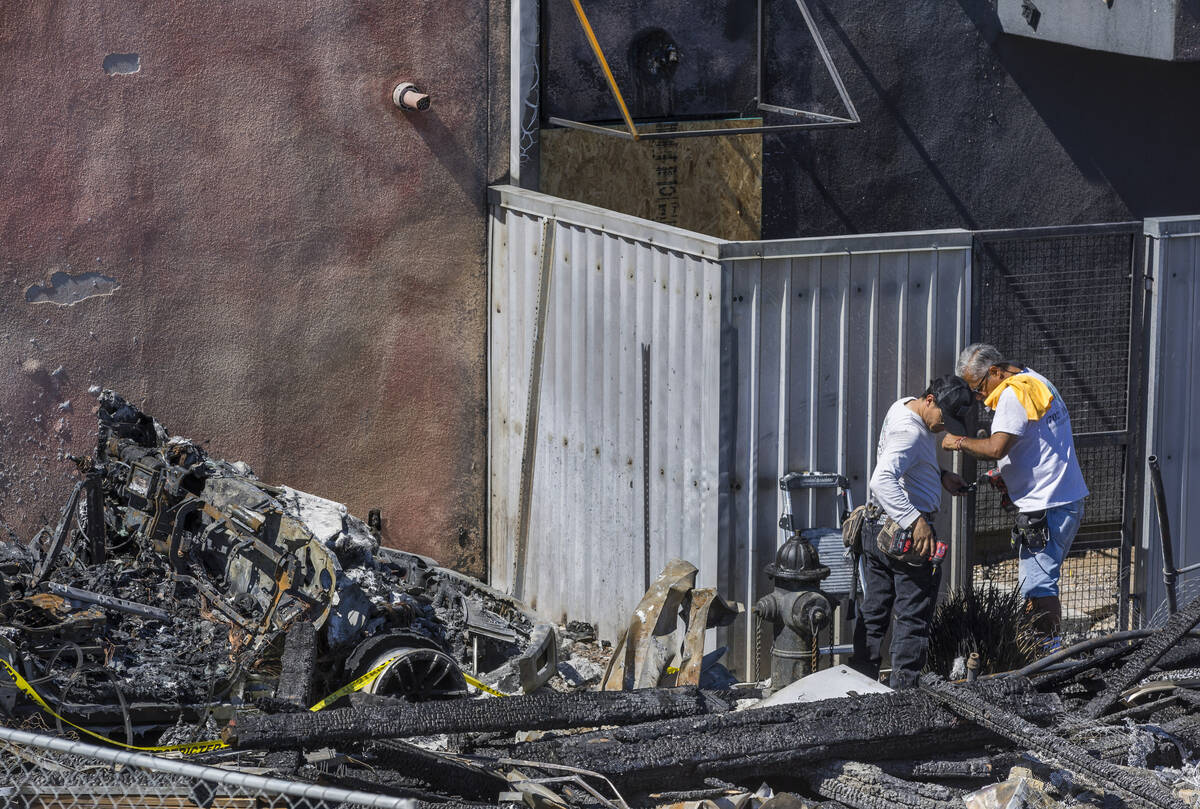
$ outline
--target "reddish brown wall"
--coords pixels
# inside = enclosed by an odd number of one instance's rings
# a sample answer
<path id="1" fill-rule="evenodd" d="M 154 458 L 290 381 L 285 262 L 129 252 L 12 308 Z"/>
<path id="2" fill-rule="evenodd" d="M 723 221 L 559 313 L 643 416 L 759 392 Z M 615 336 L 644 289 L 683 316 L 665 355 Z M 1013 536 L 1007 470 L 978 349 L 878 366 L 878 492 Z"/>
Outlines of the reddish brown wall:
<path id="1" fill-rule="evenodd" d="M 483 571 L 485 427 L 485 186 L 506 170 L 488 156 L 504 154 L 504 3 L 354 0 L 132 3 L 5 3 L 0 10 L 0 83 L 5 101 L 0 139 L 0 521 L 21 539 L 55 518 L 73 475 L 57 453 L 87 451 L 95 428 L 89 385 L 111 386 L 152 413 L 173 432 L 208 441 L 213 455 L 247 461 L 261 477 L 344 501 L 357 513 L 383 508 L 387 541 L 479 574 Z M 103 274 L 121 285 L 113 294 L 64 305 L 27 302 L 25 293 L 57 272 Z M 400 79 L 412 79 L 433 93 L 433 107 L 426 113 L 404 114 L 391 104 L 390 89 Z M 107 76 L 103 62 L 111 53 L 140 55 L 138 73 Z"/>

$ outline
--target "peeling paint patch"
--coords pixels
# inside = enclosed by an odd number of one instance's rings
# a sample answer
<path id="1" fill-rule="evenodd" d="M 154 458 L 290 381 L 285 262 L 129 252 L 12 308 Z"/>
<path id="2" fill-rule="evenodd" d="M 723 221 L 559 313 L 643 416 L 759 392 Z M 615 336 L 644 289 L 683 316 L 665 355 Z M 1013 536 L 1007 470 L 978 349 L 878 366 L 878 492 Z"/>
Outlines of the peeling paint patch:
<path id="1" fill-rule="evenodd" d="M 51 303 L 62 306 L 69 306 L 92 297 L 107 296 L 112 294 L 121 287 L 117 280 L 95 272 L 90 272 L 74 275 L 61 271 L 53 273 L 47 285 L 35 284 L 25 289 L 25 300 L 30 303 Z"/>
<path id="2" fill-rule="evenodd" d="M 126 75 L 140 72 L 140 55 L 136 53 L 114 53 L 106 56 L 103 62 L 103 68 L 108 75 Z"/>

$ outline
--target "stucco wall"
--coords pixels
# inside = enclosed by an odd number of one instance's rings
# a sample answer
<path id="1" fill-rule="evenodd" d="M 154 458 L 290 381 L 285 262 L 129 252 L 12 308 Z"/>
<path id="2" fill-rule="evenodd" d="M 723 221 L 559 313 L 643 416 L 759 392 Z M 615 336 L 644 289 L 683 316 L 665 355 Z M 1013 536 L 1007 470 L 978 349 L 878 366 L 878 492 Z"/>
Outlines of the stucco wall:
<path id="1" fill-rule="evenodd" d="M 216 456 L 247 461 L 261 477 L 344 501 L 357 513 L 383 509 L 386 541 L 474 573 L 483 573 L 486 285 L 484 187 L 504 174 L 506 49 L 504 4 L 321 0 L 219 4 L 190 0 L 160 3 L 6 4 L 0 11 L 0 82 L 5 100 L 0 135 L 0 527 L 22 540 L 54 520 L 74 474 L 61 452 L 88 452 L 95 428 L 89 385 L 113 387 L 154 415 L 172 431 L 202 440 Z M 391 104 L 390 89 L 399 79 L 413 79 L 434 95 L 430 111 L 404 114 Z M 104 66 L 110 54 L 137 54 L 137 72 L 108 74 Z M 72 288 L 49 285 L 55 272 L 89 276 Z M 109 69 L 130 70 L 132 58 L 108 59 Z"/>

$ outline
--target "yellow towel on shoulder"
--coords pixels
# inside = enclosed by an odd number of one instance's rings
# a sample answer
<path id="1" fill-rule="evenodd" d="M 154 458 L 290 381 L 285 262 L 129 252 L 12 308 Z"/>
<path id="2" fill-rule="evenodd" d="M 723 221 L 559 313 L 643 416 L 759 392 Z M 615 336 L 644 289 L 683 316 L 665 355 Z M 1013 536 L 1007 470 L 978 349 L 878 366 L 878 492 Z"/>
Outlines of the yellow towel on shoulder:
<path id="1" fill-rule="evenodd" d="M 1037 421 L 1049 410 L 1054 397 L 1050 389 L 1040 380 L 1029 374 L 1018 374 L 1003 379 L 985 400 L 985 405 L 994 410 L 1002 392 L 1007 389 L 1012 389 L 1019 401 L 1025 409 L 1029 420 Z"/>

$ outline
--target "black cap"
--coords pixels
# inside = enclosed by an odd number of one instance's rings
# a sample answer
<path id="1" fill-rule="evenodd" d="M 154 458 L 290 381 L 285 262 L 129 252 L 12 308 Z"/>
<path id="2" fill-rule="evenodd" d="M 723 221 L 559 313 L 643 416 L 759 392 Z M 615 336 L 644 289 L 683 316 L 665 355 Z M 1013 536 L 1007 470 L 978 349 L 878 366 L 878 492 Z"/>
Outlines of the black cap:
<path id="1" fill-rule="evenodd" d="M 957 426 L 962 425 L 968 412 L 974 403 L 974 395 L 966 382 L 956 375 L 949 374 L 937 378 L 930 383 L 929 390 L 934 397 L 936 406 L 941 409 L 944 421 L 953 423 Z"/>

